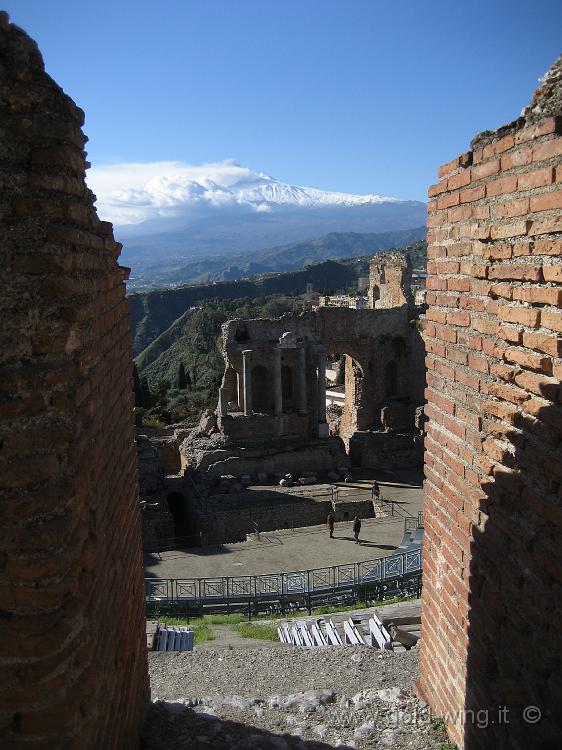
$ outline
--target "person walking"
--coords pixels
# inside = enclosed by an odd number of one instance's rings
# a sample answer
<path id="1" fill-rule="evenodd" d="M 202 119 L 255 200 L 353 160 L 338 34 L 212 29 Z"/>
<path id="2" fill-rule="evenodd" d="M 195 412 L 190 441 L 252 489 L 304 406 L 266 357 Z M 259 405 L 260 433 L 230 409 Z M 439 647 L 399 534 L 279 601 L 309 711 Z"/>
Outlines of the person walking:
<path id="1" fill-rule="evenodd" d="M 356 545 L 357 544 L 359 544 L 359 535 L 361 528 L 361 520 L 356 516 L 353 521 L 353 531 Z"/>
<path id="2" fill-rule="evenodd" d="M 372 499 L 377 501 L 380 497 L 380 488 L 378 482 L 374 479 L 372 486 Z"/>
<path id="3" fill-rule="evenodd" d="M 333 513 L 329 513 L 327 517 L 327 524 L 329 531 L 329 536 L 330 538 L 334 538 L 333 534 L 334 530 L 335 521 L 335 517 Z"/>

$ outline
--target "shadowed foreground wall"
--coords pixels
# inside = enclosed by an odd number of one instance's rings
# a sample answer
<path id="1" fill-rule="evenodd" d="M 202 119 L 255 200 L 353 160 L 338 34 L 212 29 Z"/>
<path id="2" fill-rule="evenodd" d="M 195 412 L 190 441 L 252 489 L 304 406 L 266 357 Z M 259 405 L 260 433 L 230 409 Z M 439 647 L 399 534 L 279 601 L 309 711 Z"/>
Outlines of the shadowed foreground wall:
<path id="1" fill-rule="evenodd" d="M 561 97 L 562 64 L 558 60 L 522 118 L 494 133 L 484 133 L 475 139 L 472 150 L 439 169 L 440 182 L 430 188 L 427 315 L 424 324 L 428 368 L 424 567 L 420 692 L 439 715 L 447 715 L 451 738 L 464 748 L 559 748 L 562 735 L 562 466 L 561 454 L 562 418 L 562 263 L 562 117 Z"/>
<path id="2" fill-rule="evenodd" d="M 0 325 L 0 747 L 55 748 L 136 748 L 148 695 L 136 461 L 132 419 L 131 350 L 128 307 L 125 299 L 124 272 L 116 263 L 121 246 L 113 240 L 111 224 L 100 222 L 92 206 L 92 194 L 84 187 L 83 114 L 44 72 L 42 60 L 34 43 L 0 13 L 0 234 L 2 287 Z"/>

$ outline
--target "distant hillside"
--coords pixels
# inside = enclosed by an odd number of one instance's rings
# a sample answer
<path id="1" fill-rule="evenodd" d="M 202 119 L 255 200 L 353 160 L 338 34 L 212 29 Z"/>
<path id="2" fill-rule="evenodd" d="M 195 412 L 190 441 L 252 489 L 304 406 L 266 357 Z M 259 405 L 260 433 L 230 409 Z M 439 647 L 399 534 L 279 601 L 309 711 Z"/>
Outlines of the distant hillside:
<path id="1" fill-rule="evenodd" d="M 341 261 L 331 261 L 310 265 L 300 270 L 283 273 L 258 275 L 247 279 L 178 287 L 173 289 L 133 294 L 129 298 L 132 315 L 133 351 L 136 358 L 163 334 L 179 318 L 187 314 L 189 310 L 204 301 L 216 298 L 226 300 L 262 298 L 277 294 L 300 294 L 304 292 L 307 283 L 312 283 L 315 289 L 323 293 L 332 293 L 349 288 L 356 288 L 358 277 L 367 275 L 372 254 Z M 425 267 L 426 245 L 425 241 L 419 241 L 398 249 L 410 256 L 413 267 Z M 157 346 L 164 346 L 162 340 Z"/>
<path id="2" fill-rule="evenodd" d="M 425 226 L 410 229 L 378 233 L 334 232 L 321 237 L 242 253 L 200 258 L 172 270 L 161 265 L 150 266 L 140 273 L 135 272 L 129 285 L 133 290 L 142 285 L 166 286 L 181 283 L 205 283 L 216 281 L 235 280 L 262 273 L 283 272 L 300 269 L 310 264 L 330 260 L 350 258 L 374 253 L 420 240 L 425 237 Z"/>
<path id="3" fill-rule="evenodd" d="M 231 318 L 276 317 L 295 308 L 295 302 L 292 298 L 304 292 L 307 283 L 312 283 L 315 289 L 324 293 L 357 289 L 358 277 L 368 275 L 371 253 L 362 257 L 314 264 L 289 273 L 265 274 L 238 281 L 228 281 L 131 295 L 130 300 L 132 313 L 135 360 L 139 375 L 150 391 L 148 411 L 144 410 L 144 418 L 165 422 L 186 420 L 191 424 L 201 410 L 215 404 L 224 365 L 220 347 L 220 331 L 222 323 Z M 410 257 L 414 267 L 425 267 L 426 243 L 420 241 L 398 249 Z M 180 368 L 185 370 L 188 386 L 178 389 Z"/>
<path id="4" fill-rule="evenodd" d="M 206 300 L 214 299 L 229 300 L 244 298 L 259 298 L 279 294 L 299 294 L 304 292 L 307 283 L 313 283 L 315 288 L 323 292 L 331 292 L 357 285 L 358 276 L 367 273 L 369 259 L 365 258 L 344 262 L 328 261 L 289 273 L 264 275 L 248 279 L 182 287 L 171 289 L 131 295 L 129 299 L 132 314 L 133 342 L 133 354 L 137 356 L 171 326 L 173 322 L 191 308 Z"/>

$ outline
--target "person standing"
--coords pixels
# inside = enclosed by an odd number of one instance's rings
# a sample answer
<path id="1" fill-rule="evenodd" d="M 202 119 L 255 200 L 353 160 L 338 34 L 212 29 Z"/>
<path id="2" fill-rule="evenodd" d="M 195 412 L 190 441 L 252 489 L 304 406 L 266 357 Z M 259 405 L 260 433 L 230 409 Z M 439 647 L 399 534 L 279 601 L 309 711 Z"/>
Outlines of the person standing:
<path id="1" fill-rule="evenodd" d="M 361 521 L 358 516 L 356 516 L 353 521 L 353 531 L 356 545 L 357 544 L 359 544 L 359 535 L 361 528 Z"/>
<path id="2" fill-rule="evenodd" d="M 329 513 L 327 517 L 327 525 L 329 529 L 329 537 L 334 539 L 333 535 L 335 522 L 335 517 L 333 513 Z"/>

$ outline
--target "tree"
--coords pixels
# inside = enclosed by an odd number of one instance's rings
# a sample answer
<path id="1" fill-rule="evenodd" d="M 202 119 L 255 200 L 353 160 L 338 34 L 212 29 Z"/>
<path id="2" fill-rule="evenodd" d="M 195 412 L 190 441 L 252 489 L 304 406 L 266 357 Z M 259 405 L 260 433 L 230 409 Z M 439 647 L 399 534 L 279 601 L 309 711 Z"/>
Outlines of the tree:
<path id="1" fill-rule="evenodd" d="M 133 382 L 134 400 L 135 406 L 141 407 L 145 404 L 142 403 L 143 397 L 140 378 L 137 367 L 136 363 L 133 363 Z"/>
<path id="2" fill-rule="evenodd" d="M 164 398 L 169 390 L 169 384 L 166 380 L 162 378 L 158 378 L 154 385 L 154 392 L 157 397 Z"/>
<path id="3" fill-rule="evenodd" d="M 152 404 L 152 394 L 149 387 L 148 382 L 146 377 L 143 377 L 140 382 L 140 401 L 139 405 L 145 408 L 149 408 Z"/>
<path id="4" fill-rule="evenodd" d="M 176 379 L 176 387 L 180 390 L 185 390 L 190 383 L 189 375 L 187 375 L 185 369 L 183 362 L 180 362 Z"/>

